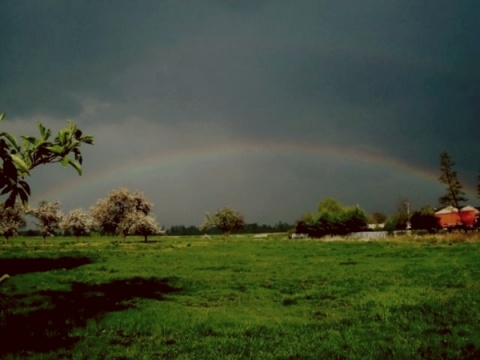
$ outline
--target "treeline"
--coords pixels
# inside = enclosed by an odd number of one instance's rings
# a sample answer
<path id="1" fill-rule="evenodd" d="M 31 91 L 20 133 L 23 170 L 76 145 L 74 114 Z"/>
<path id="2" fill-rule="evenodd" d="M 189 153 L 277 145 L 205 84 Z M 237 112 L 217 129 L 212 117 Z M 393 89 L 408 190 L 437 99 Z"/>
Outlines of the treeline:
<path id="1" fill-rule="evenodd" d="M 282 222 L 279 222 L 274 225 L 251 223 L 246 225 L 244 229 L 236 231 L 236 233 L 241 234 L 277 233 L 285 233 L 291 231 L 294 225 Z M 177 236 L 181 236 L 185 235 L 192 236 L 205 234 L 205 232 L 201 230 L 199 226 L 189 225 L 191 226 L 179 225 L 173 225 L 165 230 L 165 235 Z M 32 229 L 19 231 L 19 235 L 24 236 L 41 236 L 42 234 L 40 230 Z M 56 231 L 52 234 L 57 235 L 74 236 L 75 234 L 70 231 Z M 210 229 L 209 230 L 209 234 L 216 235 L 222 235 L 223 231 L 215 227 Z M 98 229 L 97 234 L 100 235 L 111 235 L 111 233 L 107 233 Z M 89 234 L 84 234 L 84 236 L 89 236 Z"/>
<path id="2" fill-rule="evenodd" d="M 295 226 L 281 221 L 273 225 L 253 223 L 245 224 L 244 228 L 236 231 L 236 233 L 243 234 L 273 233 L 281 233 L 289 231 Z M 179 225 L 175 225 L 165 230 L 167 235 L 200 235 L 206 233 L 203 231 L 201 231 L 200 227 L 192 225 L 190 226 Z M 212 227 L 209 231 L 209 233 L 215 235 L 219 235 L 225 232 L 217 227 Z"/>

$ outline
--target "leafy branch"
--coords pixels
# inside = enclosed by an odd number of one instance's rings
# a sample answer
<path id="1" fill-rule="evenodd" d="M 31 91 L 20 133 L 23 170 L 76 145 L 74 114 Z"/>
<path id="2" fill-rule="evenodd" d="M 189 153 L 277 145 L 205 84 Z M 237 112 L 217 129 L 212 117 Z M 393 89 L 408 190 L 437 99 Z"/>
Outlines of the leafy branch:
<path id="1" fill-rule="evenodd" d="M 20 142 L 16 137 L 9 133 L 5 132 L 0 132 L 0 158 L 2 162 L 0 165 L 0 195 L 9 194 L 5 204 L 6 207 L 12 207 L 18 195 L 24 204 L 26 204 L 31 193 L 29 184 L 25 181 L 25 177 L 30 175 L 31 170 L 40 165 L 52 163 L 60 163 L 64 166 L 72 166 L 81 176 L 83 159 L 80 149 L 82 144 L 93 144 L 93 136 L 87 135 L 83 135 L 82 131 L 73 123 L 69 121 L 67 126 L 59 131 L 57 136 L 53 140 L 49 140 L 52 135 L 52 131 L 39 122 L 38 127 L 40 135 L 38 138 L 33 136 L 21 136 Z M 4 119 L 6 113 L 0 113 L 0 122 Z"/>

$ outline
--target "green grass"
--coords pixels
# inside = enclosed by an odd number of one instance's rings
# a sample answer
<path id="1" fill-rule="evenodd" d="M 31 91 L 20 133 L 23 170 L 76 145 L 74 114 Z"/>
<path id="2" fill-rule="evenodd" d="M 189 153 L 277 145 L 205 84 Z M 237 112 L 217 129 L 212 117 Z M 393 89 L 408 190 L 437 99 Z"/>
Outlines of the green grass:
<path id="1" fill-rule="evenodd" d="M 204 239 L 200 237 L 163 237 L 144 244 L 141 238 L 130 238 L 124 245 L 115 238 L 52 238 L 43 246 L 40 239 L 20 238 L 11 240 L 9 245 L 0 245 L 0 275 L 7 273 L 13 276 L 0 286 L 0 358 L 76 359 L 361 359 L 480 358 L 480 244 L 472 236 L 467 241 L 435 237 L 369 242 L 289 240 L 279 235 L 260 239 L 245 235 L 232 237 L 226 242 L 219 237 Z"/>

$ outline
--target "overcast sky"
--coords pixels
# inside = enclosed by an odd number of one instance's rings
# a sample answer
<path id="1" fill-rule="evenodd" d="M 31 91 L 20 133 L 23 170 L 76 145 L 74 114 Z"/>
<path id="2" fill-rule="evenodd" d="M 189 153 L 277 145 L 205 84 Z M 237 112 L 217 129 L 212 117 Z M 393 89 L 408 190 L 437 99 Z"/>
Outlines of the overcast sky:
<path id="1" fill-rule="evenodd" d="M 84 147 L 84 175 L 79 178 L 73 168 L 65 169 L 56 164 L 36 169 L 31 178 L 33 206 L 41 200 L 61 200 L 65 212 L 76 207 L 88 208 L 114 188 L 123 187 L 141 191 L 155 203 L 155 214 L 162 225 L 201 224 L 205 211 L 212 212 L 226 205 L 244 213 L 247 222 L 272 223 L 279 221 L 293 222 L 307 211 L 315 211 L 319 200 L 332 196 L 346 205 L 358 205 L 368 212 L 392 213 L 401 198 L 408 198 L 414 210 L 426 205 L 435 206 L 444 189 L 438 182 L 439 154 L 448 151 L 467 190 L 471 205 L 478 205 L 474 190 L 480 165 L 480 45 L 480 2 L 476 0 L 401 1 L 385 0 L 300 0 L 120 1 L 4 0 L 0 2 L 0 110 L 8 112 L 1 129 L 19 135 L 36 135 L 39 120 L 56 131 L 72 120 L 95 139 L 95 145 Z"/>

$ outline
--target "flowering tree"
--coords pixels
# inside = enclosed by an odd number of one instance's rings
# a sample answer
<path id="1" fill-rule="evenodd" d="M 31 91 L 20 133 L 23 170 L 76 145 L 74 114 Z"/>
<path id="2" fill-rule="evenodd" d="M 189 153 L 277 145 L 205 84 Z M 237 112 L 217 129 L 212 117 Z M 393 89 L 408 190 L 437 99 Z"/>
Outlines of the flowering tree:
<path id="1" fill-rule="evenodd" d="M 0 234 L 4 235 L 5 241 L 7 245 L 9 237 L 16 236 L 19 230 L 20 229 L 26 226 L 25 213 L 25 209 L 23 205 L 17 202 L 16 202 L 13 207 L 5 207 L 3 203 L 0 203 Z"/>
<path id="2" fill-rule="evenodd" d="M 98 226 L 108 233 L 116 233 L 122 236 L 124 242 L 131 229 L 139 217 L 135 215 L 148 216 L 154 206 L 143 194 L 137 191 L 132 194 L 125 188 L 120 188 L 110 192 L 107 198 L 98 200 L 96 204 L 90 209 L 95 222 Z"/>
<path id="3" fill-rule="evenodd" d="M 125 223 L 128 227 L 128 234 L 135 235 L 143 235 L 146 243 L 149 235 L 162 234 L 165 232 L 160 226 L 154 217 L 150 215 L 144 215 L 141 213 L 135 212 L 137 213 L 132 213 L 127 216 Z"/>
<path id="4" fill-rule="evenodd" d="M 74 124 L 68 121 L 68 126 L 60 130 L 53 141 L 49 141 L 52 131 L 46 128 L 40 123 L 38 124 L 40 135 L 39 139 L 32 136 L 21 136 L 22 140 L 20 144 L 13 134 L 2 132 L 0 134 L 0 187 L 1 195 L 8 194 L 4 206 L 9 207 L 13 207 L 15 203 L 17 196 L 26 204 L 30 195 L 30 188 L 28 184 L 25 180 L 25 177 L 30 175 L 30 171 L 34 168 L 40 165 L 59 162 L 64 166 L 71 165 L 81 176 L 82 172 L 82 163 L 83 159 L 80 150 L 81 144 L 93 144 L 93 136 L 83 136 L 82 131 Z M 0 113 L 0 121 L 4 119 L 5 113 Z"/>
<path id="5" fill-rule="evenodd" d="M 66 215 L 61 223 L 61 228 L 66 231 L 71 231 L 75 237 L 83 236 L 89 233 L 93 226 L 93 220 L 89 213 L 83 209 L 79 208 L 72 210 Z"/>
<path id="6" fill-rule="evenodd" d="M 49 201 L 51 202 L 42 201 L 37 209 L 31 209 L 28 213 L 34 216 L 38 221 L 36 225 L 40 230 L 42 234 L 43 244 L 46 240 L 46 236 L 54 235 L 54 231 L 59 229 L 63 218 L 62 212 L 60 208 L 60 201 Z"/>
<path id="7" fill-rule="evenodd" d="M 228 238 L 231 232 L 235 230 L 240 230 L 244 228 L 246 224 L 243 215 L 236 211 L 230 208 L 224 207 L 215 213 L 211 215 L 207 213 L 203 223 L 200 227 L 201 231 L 206 231 L 210 228 L 215 227 L 222 231 L 224 234 L 224 239 Z"/>

